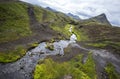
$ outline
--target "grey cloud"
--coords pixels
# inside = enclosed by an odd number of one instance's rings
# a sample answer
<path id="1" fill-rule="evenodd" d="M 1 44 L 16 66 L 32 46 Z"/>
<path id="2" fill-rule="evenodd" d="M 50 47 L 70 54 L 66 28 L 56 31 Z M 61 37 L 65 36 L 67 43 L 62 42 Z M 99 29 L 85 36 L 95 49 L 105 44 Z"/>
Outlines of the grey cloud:
<path id="1" fill-rule="evenodd" d="M 87 17 L 85 18 L 89 18 L 93 16 L 80 12 L 76 12 L 77 15 Z"/>
<path id="2" fill-rule="evenodd" d="M 24 1 L 40 5 L 44 7 L 47 7 L 48 6 L 59 11 L 61 11 L 65 13 L 69 13 L 70 12 L 74 14 L 77 14 L 82 17 L 82 19 L 88 18 L 91 17 L 96 16 L 102 13 L 105 13 L 109 21 L 113 24 L 119 25 L 120 27 L 120 9 L 119 11 L 120 7 L 120 0 L 113 0 L 115 1 L 111 0 L 21 0 Z"/>

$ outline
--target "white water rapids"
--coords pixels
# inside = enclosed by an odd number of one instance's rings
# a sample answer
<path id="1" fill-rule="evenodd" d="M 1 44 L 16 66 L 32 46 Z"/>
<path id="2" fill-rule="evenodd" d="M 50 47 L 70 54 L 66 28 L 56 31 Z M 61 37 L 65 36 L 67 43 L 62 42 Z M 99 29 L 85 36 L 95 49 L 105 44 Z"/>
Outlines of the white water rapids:
<path id="1" fill-rule="evenodd" d="M 53 51 L 50 50 L 46 48 L 47 46 L 46 42 L 41 43 L 34 49 L 30 51 L 32 52 L 42 52 L 46 54 L 47 55 L 56 55 L 57 54 L 64 55 L 64 48 L 66 48 L 69 44 L 76 43 L 77 38 L 75 34 L 72 34 L 70 38 L 70 40 L 60 40 L 59 42 L 55 42 L 53 43 L 54 49 Z M 72 32 L 72 25 L 69 30 L 69 32 Z"/>

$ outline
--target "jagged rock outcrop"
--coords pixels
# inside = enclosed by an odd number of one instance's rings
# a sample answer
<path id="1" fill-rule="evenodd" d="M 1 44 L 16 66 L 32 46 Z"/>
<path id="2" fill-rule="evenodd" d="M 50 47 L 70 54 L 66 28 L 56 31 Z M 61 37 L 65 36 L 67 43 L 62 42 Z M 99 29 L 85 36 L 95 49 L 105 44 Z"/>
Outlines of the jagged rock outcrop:
<path id="1" fill-rule="evenodd" d="M 105 25 L 112 26 L 108 20 L 105 14 L 106 13 L 103 13 L 99 15 L 88 19 L 83 20 L 81 21 L 85 24 L 95 23 L 93 24 L 100 24 Z"/>
<path id="2" fill-rule="evenodd" d="M 97 22 L 109 25 L 111 25 L 106 16 L 104 13 L 101 14 L 92 18 L 89 18 L 96 21 L 97 21 Z"/>

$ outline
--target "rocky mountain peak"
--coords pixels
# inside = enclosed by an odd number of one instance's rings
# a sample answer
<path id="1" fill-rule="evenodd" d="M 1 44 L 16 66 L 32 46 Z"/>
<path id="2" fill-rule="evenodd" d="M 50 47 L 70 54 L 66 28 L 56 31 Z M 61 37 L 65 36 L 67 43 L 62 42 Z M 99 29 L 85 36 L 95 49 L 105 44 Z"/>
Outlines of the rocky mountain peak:
<path id="1" fill-rule="evenodd" d="M 50 11 L 57 12 L 56 10 L 51 8 L 52 7 L 46 7 L 46 9 Z"/>
<path id="2" fill-rule="evenodd" d="M 99 15 L 89 19 L 93 19 L 100 23 L 107 24 L 107 25 L 111 25 L 106 16 L 105 13 L 103 13 Z"/>

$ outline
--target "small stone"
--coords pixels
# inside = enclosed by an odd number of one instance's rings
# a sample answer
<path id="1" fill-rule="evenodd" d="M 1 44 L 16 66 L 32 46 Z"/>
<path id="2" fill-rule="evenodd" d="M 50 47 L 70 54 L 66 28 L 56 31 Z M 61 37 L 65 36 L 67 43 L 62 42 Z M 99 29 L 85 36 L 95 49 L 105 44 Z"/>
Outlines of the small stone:
<path id="1" fill-rule="evenodd" d="M 44 54 L 44 52 L 40 52 L 40 54 Z"/>

